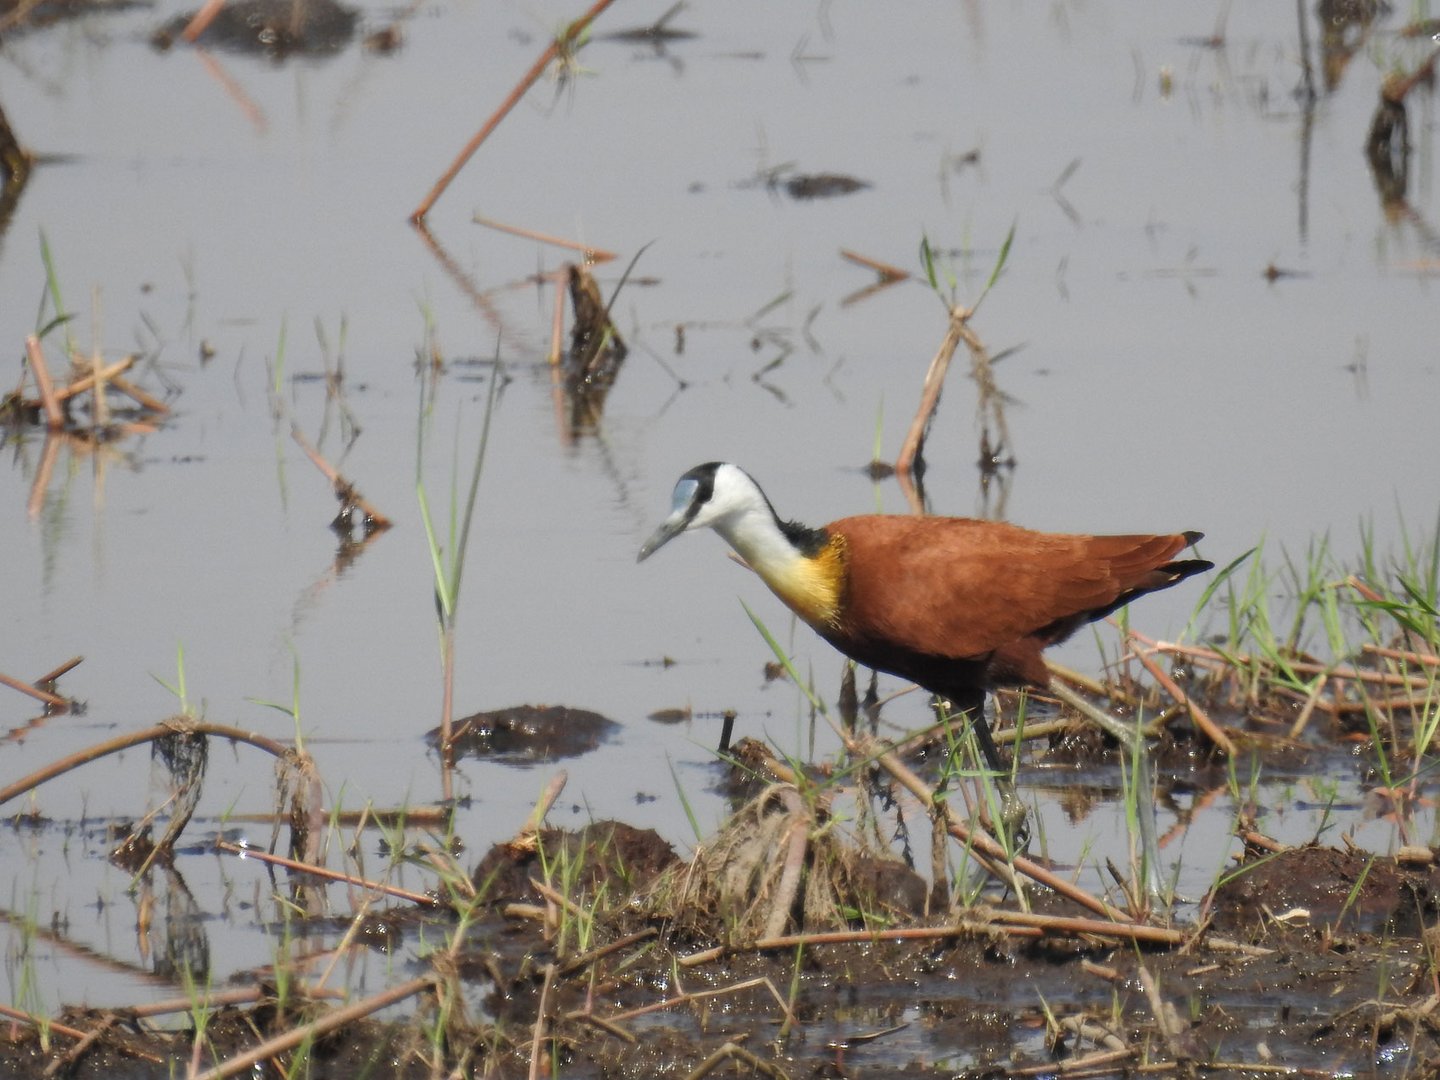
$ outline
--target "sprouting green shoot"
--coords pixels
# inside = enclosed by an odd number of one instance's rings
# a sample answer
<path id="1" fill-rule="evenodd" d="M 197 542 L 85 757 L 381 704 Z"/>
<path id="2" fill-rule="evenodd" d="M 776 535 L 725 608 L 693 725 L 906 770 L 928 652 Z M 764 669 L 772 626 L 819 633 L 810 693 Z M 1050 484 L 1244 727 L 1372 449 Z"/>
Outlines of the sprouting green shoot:
<path id="1" fill-rule="evenodd" d="M 37 317 L 36 338 L 42 339 L 57 327 L 65 325 L 67 339 L 66 352 L 74 352 L 74 343 L 68 326 L 74 316 L 67 312 L 61 295 L 59 279 L 46 233 L 40 229 L 40 242 L 42 259 L 46 272 L 46 293 L 55 314 L 47 321 L 43 321 L 45 314 L 43 297 Z"/>
<path id="2" fill-rule="evenodd" d="M 980 296 L 972 307 L 972 314 L 977 310 L 993 286 L 997 283 L 1007 261 L 1016 231 L 1016 223 L 1012 222 L 998 254 L 996 261 L 989 278 Z"/>
<path id="3" fill-rule="evenodd" d="M 272 403 L 277 412 L 284 397 L 283 391 L 286 357 L 288 326 L 288 320 L 282 317 L 280 326 L 275 358 L 272 367 Z"/>
<path id="4" fill-rule="evenodd" d="M 176 681 L 172 684 L 158 675 L 151 673 L 153 678 L 172 694 L 180 703 L 181 714 L 190 715 L 190 708 L 187 695 L 184 652 L 183 643 L 178 643 L 177 648 L 177 674 Z"/>
<path id="5" fill-rule="evenodd" d="M 667 754 L 667 763 L 681 804 L 692 832 L 698 844 L 703 840 L 703 833 L 693 806 L 688 798 L 672 761 L 670 761 Z"/>
<path id="6" fill-rule="evenodd" d="M 794 684 L 808 699 L 812 707 L 819 713 L 828 718 L 828 711 L 824 703 L 807 683 L 801 679 L 790 658 L 781 647 L 765 625 L 742 600 L 742 608 L 760 633 Z"/>
<path id="7" fill-rule="evenodd" d="M 297 751 L 304 752 L 303 734 L 301 724 L 301 667 L 298 653 L 293 642 L 288 643 L 292 656 L 292 702 L 288 705 L 250 696 L 245 699 L 251 703 L 278 711 L 290 717 L 295 729 L 295 746 Z"/>
<path id="8" fill-rule="evenodd" d="M 920 261 L 927 282 L 932 290 L 939 294 L 941 290 L 938 278 L 937 268 L 933 250 L 931 246 L 927 235 L 922 234 L 920 249 Z"/>
<path id="9" fill-rule="evenodd" d="M 468 540 L 477 502 L 478 486 L 484 463 L 498 389 L 504 375 L 497 354 L 490 384 L 477 452 L 463 513 L 458 514 L 453 486 L 448 534 L 449 546 L 443 545 L 437 536 L 423 479 L 424 423 L 419 424 L 416 488 L 433 569 L 436 601 L 444 624 L 449 626 L 453 624 L 458 605 Z M 459 528 L 458 541 L 456 537 L 457 524 Z"/>

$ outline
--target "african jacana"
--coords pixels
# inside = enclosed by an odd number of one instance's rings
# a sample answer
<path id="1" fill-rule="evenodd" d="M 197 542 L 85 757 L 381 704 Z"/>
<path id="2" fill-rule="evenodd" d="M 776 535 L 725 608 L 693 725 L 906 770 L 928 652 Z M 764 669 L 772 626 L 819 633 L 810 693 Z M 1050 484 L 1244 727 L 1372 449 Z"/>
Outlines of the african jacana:
<path id="1" fill-rule="evenodd" d="M 844 518 L 817 529 L 780 518 L 757 483 L 733 463 L 707 463 L 684 473 L 674 488 L 672 513 L 638 551 L 640 562 L 683 531 L 712 527 L 786 605 L 842 653 L 863 665 L 909 679 L 968 714 L 991 769 L 1003 771 L 983 713 L 985 690 L 1003 686 L 1050 686 L 1042 650 L 1146 593 L 1166 588 L 1214 566 L 1206 560 L 1172 558 L 1203 534 L 1095 536 L 1038 533 L 1005 523 L 949 517 L 867 515 Z"/>

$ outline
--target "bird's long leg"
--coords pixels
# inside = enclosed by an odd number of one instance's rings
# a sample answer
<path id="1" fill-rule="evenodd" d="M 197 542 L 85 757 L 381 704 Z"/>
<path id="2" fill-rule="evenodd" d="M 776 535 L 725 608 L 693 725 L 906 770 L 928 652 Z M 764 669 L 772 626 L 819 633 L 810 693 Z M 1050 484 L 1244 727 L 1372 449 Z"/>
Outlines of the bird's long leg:
<path id="1" fill-rule="evenodd" d="M 996 775 L 998 780 L 1002 781 L 1008 786 L 1009 770 L 1002 764 L 994 738 L 984 714 L 983 702 L 979 705 L 967 709 L 966 714 L 979 746 L 988 766 Z"/>
<path id="2" fill-rule="evenodd" d="M 1024 827 L 1026 811 L 1011 781 L 1011 770 L 1004 766 L 984 712 L 984 696 L 967 695 L 953 695 L 949 700 L 952 718 L 963 716 L 969 723 L 986 764 L 992 775 L 1000 796 L 1000 815 L 1005 828 L 1013 835 L 1022 850 L 1029 837 Z"/>

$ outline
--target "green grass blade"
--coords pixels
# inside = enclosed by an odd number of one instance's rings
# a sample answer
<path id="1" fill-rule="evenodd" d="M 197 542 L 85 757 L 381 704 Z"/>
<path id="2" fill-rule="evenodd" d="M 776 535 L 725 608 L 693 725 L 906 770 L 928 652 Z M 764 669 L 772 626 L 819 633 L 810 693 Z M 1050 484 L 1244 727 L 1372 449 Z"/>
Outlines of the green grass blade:
<path id="1" fill-rule="evenodd" d="M 454 572 L 451 584 L 452 604 L 458 604 L 460 588 L 469 536 L 477 501 L 478 487 L 483 469 L 499 387 L 504 377 L 504 370 L 499 358 L 499 348 L 497 340 L 496 354 L 477 453 L 464 511 L 460 535 L 454 558 Z"/>
<path id="2" fill-rule="evenodd" d="M 667 762 L 677 794 L 697 844 L 703 840 L 703 834 L 695 811 L 685 792 L 673 763 L 667 755 Z"/>
<path id="3" fill-rule="evenodd" d="M 760 633 L 797 688 L 802 691 L 815 709 L 823 715 L 829 716 L 824 703 L 816 696 L 811 688 L 802 680 L 789 657 L 784 651 L 768 629 L 742 600 L 742 608 Z"/>

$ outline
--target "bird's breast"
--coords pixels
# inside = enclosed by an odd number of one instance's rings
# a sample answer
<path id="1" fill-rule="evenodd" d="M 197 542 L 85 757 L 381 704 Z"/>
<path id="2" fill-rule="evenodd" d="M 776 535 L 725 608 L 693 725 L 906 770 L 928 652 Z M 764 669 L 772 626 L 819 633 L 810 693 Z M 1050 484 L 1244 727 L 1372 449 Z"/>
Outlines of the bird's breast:
<path id="1" fill-rule="evenodd" d="M 840 628 L 845 591 L 846 562 L 844 537 L 835 535 L 815 555 L 798 555 L 780 564 L 756 568 L 770 589 L 808 624 L 821 631 Z"/>

